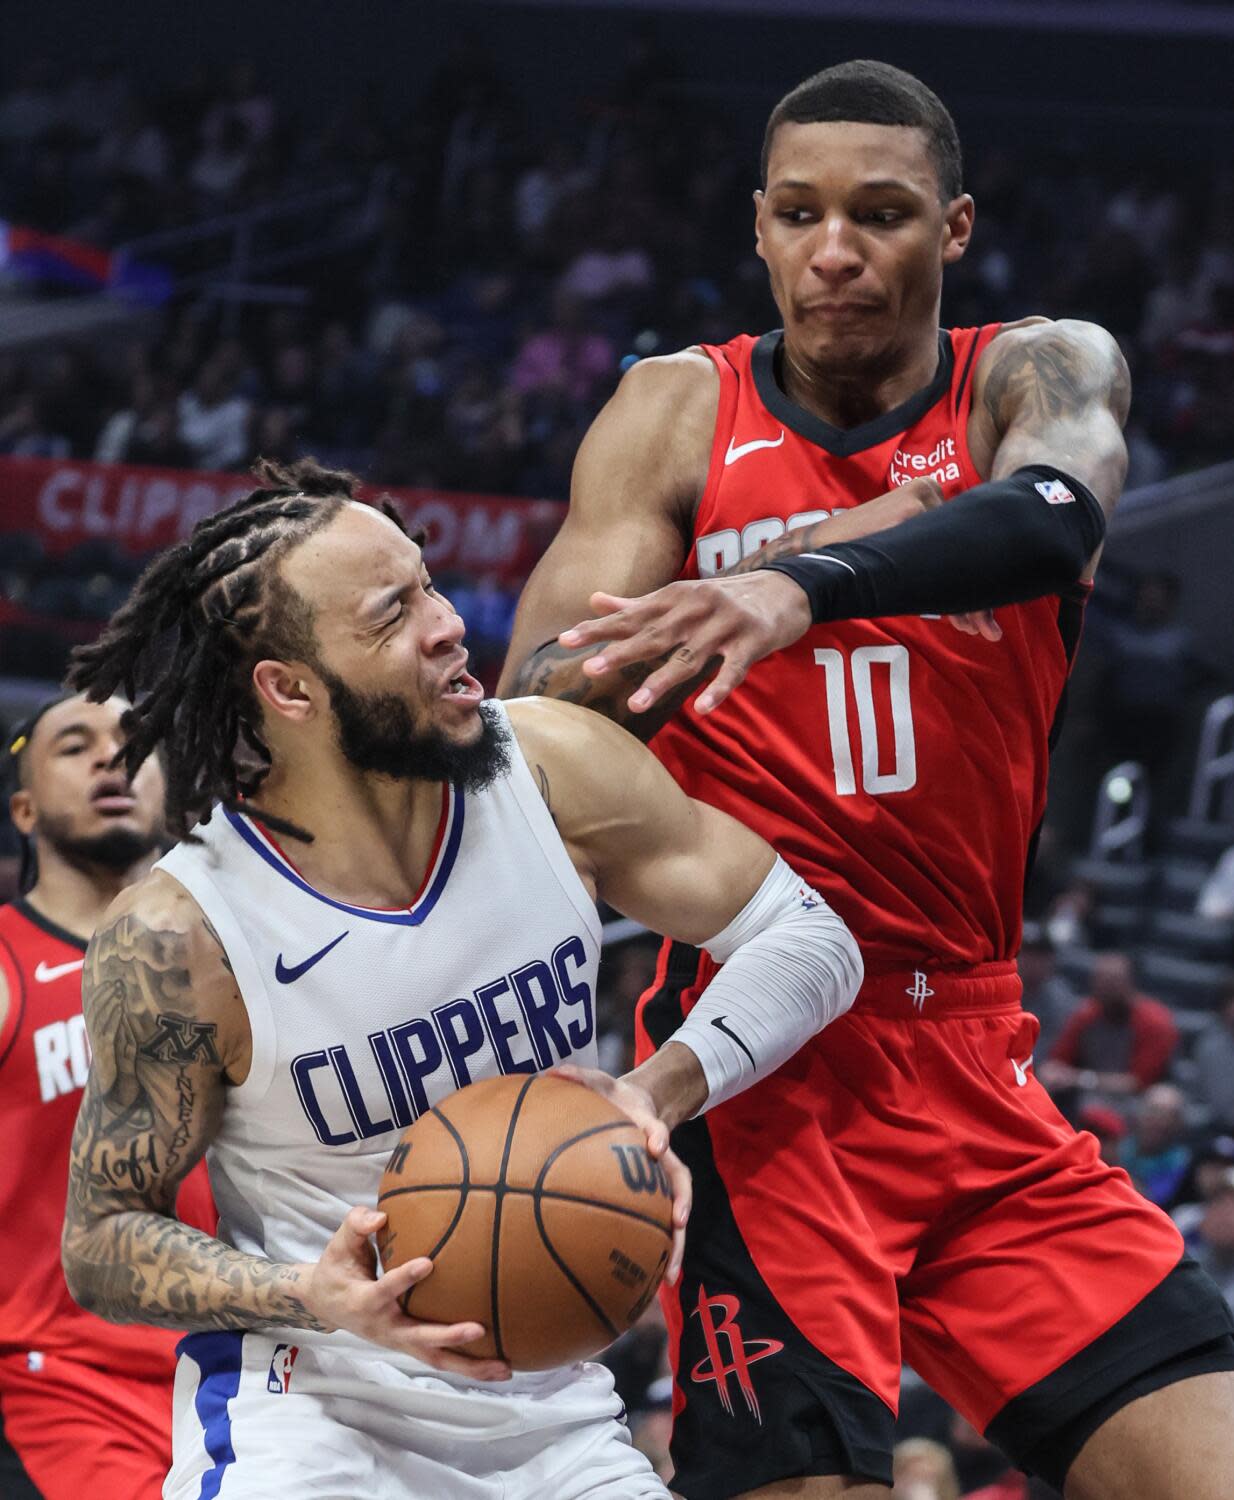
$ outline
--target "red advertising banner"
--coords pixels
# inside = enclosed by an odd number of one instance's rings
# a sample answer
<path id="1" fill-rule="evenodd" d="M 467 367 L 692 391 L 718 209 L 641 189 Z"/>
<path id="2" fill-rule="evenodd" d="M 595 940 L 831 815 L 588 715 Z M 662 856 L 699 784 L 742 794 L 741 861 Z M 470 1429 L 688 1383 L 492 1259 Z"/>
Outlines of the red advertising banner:
<path id="1" fill-rule="evenodd" d="M 0 534 L 31 531 L 40 537 L 49 554 L 57 555 L 84 541 L 106 538 L 137 557 L 184 539 L 199 519 L 225 506 L 252 489 L 255 482 L 243 474 L 198 472 L 56 460 L 0 458 Z M 388 493 L 410 524 L 427 531 L 425 558 L 431 569 L 475 579 L 490 577 L 509 587 L 523 582 L 559 526 L 566 508 L 561 503 L 399 487 L 364 490 L 362 498 L 371 500 Z"/>

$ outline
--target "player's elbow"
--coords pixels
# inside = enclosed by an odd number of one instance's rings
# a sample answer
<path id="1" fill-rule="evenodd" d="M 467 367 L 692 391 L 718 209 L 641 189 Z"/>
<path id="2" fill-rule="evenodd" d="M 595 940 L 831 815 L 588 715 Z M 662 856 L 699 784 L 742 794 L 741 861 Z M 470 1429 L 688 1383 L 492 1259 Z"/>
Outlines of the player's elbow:
<path id="1" fill-rule="evenodd" d="M 1031 574 L 1039 592 L 1059 592 L 1078 581 L 1106 536 L 1107 522 L 1103 504 L 1087 479 L 1103 490 L 1109 487 L 1093 472 L 1086 471 L 1084 478 L 1052 463 L 1043 461 L 1024 465 L 1003 482 L 981 487 L 999 494 L 1005 485 L 1008 500 L 1015 502 L 1002 511 L 1007 523 L 1006 543 L 1014 541 L 1013 554 L 1022 561 L 1026 574 Z"/>
<path id="2" fill-rule="evenodd" d="M 74 1301 L 86 1311 L 95 1312 L 94 1284 L 89 1274 L 90 1264 L 80 1252 L 76 1236 L 66 1224 L 61 1243 L 61 1264 L 67 1288 Z"/>
<path id="3" fill-rule="evenodd" d="M 864 981 L 864 962 L 860 948 L 853 934 L 844 922 L 837 918 L 837 930 L 833 939 L 836 1008 L 835 1017 L 845 1014 L 853 1005 Z"/>
<path id="4" fill-rule="evenodd" d="M 1089 549 L 1081 538 L 1070 532 L 1054 536 L 1042 550 L 1040 562 L 1043 572 L 1050 577 L 1051 591 L 1058 592 L 1075 584 L 1083 575 L 1094 548 Z"/>
<path id="5" fill-rule="evenodd" d="M 71 1213 L 66 1219 L 61 1239 L 61 1264 L 67 1288 L 74 1301 L 84 1310 L 109 1321 L 121 1321 L 106 1294 L 108 1263 L 105 1252 L 96 1242 L 97 1232 L 91 1224 L 81 1222 L 79 1215 Z"/>

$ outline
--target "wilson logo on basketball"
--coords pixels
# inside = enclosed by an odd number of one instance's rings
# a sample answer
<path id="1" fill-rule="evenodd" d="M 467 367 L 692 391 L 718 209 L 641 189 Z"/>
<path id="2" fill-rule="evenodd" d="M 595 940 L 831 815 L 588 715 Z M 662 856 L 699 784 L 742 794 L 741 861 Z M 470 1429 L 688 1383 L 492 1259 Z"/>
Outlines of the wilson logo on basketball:
<path id="1" fill-rule="evenodd" d="M 641 1147 L 626 1145 L 612 1145 L 610 1149 L 618 1161 L 623 1181 L 628 1190 L 635 1193 L 670 1195 L 670 1189 L 666 1175 L 659 1163 L 653 1160 Z"/>
<path id="2" fill-rule="evenodd" d="M 758 1423 L 762 1425 L 761 1408 L 753 1385 L 749 1366 L 783 1350 L 782 1342 L 769 1338 L 746 1341 L 736 1320 L 740 1311 L 740 1302 L 736 1297 L 723 1294 L 709 1296 L 700 1282 L 698 1305 L 691 1315 L 700 1319 L 707 1355 L 691 1369 L 691 1379 L 697 1383 L 714 1382 L 723 1408 L 730 1416 L 735 1413 L 728 1383 L 729 1377 L 734 1376 L 747 1408 Z M 727 1358 L 720 1345 L 723 1339 L 727 1349 Z M 721 1314 L 721 1321 L 716 1321 L 716 1313 Z"/>

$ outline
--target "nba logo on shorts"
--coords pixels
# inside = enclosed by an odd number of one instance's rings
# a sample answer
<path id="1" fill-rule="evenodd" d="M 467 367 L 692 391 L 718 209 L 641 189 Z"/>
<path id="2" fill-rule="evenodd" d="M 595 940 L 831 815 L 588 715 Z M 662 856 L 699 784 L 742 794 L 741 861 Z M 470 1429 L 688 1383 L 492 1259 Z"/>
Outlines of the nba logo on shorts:
<path id="1" fill-rule="evenodd" d="M 267 1390 L 275 1394 L 285 1394 L 289 1391 L 293 1368 L 299 1353 L 299 1346 L 280 1343 L 276 1346 L 267 1377 Z"/>

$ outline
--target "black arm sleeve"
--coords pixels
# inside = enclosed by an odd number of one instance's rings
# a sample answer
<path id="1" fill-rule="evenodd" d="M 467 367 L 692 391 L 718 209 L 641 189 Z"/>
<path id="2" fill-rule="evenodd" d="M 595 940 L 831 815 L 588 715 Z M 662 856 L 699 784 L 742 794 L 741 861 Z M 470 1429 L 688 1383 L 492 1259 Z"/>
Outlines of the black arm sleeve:
<path id="1" fill-rule="evenodd" d="M 1098 501 L 1083 484 L 1050 465 L 1030 465 L 1001 480 L 983 483 L 940 507 L 871 537 L 772 560 L 766 567 L 787 574 L 807 592 L 815 623 L 852 618 L 874 618 L 910 614 L 952 614 L 1021 602 L 1061 591 L 1076 582 L 1105 534 L 1105 517 Z"/>

